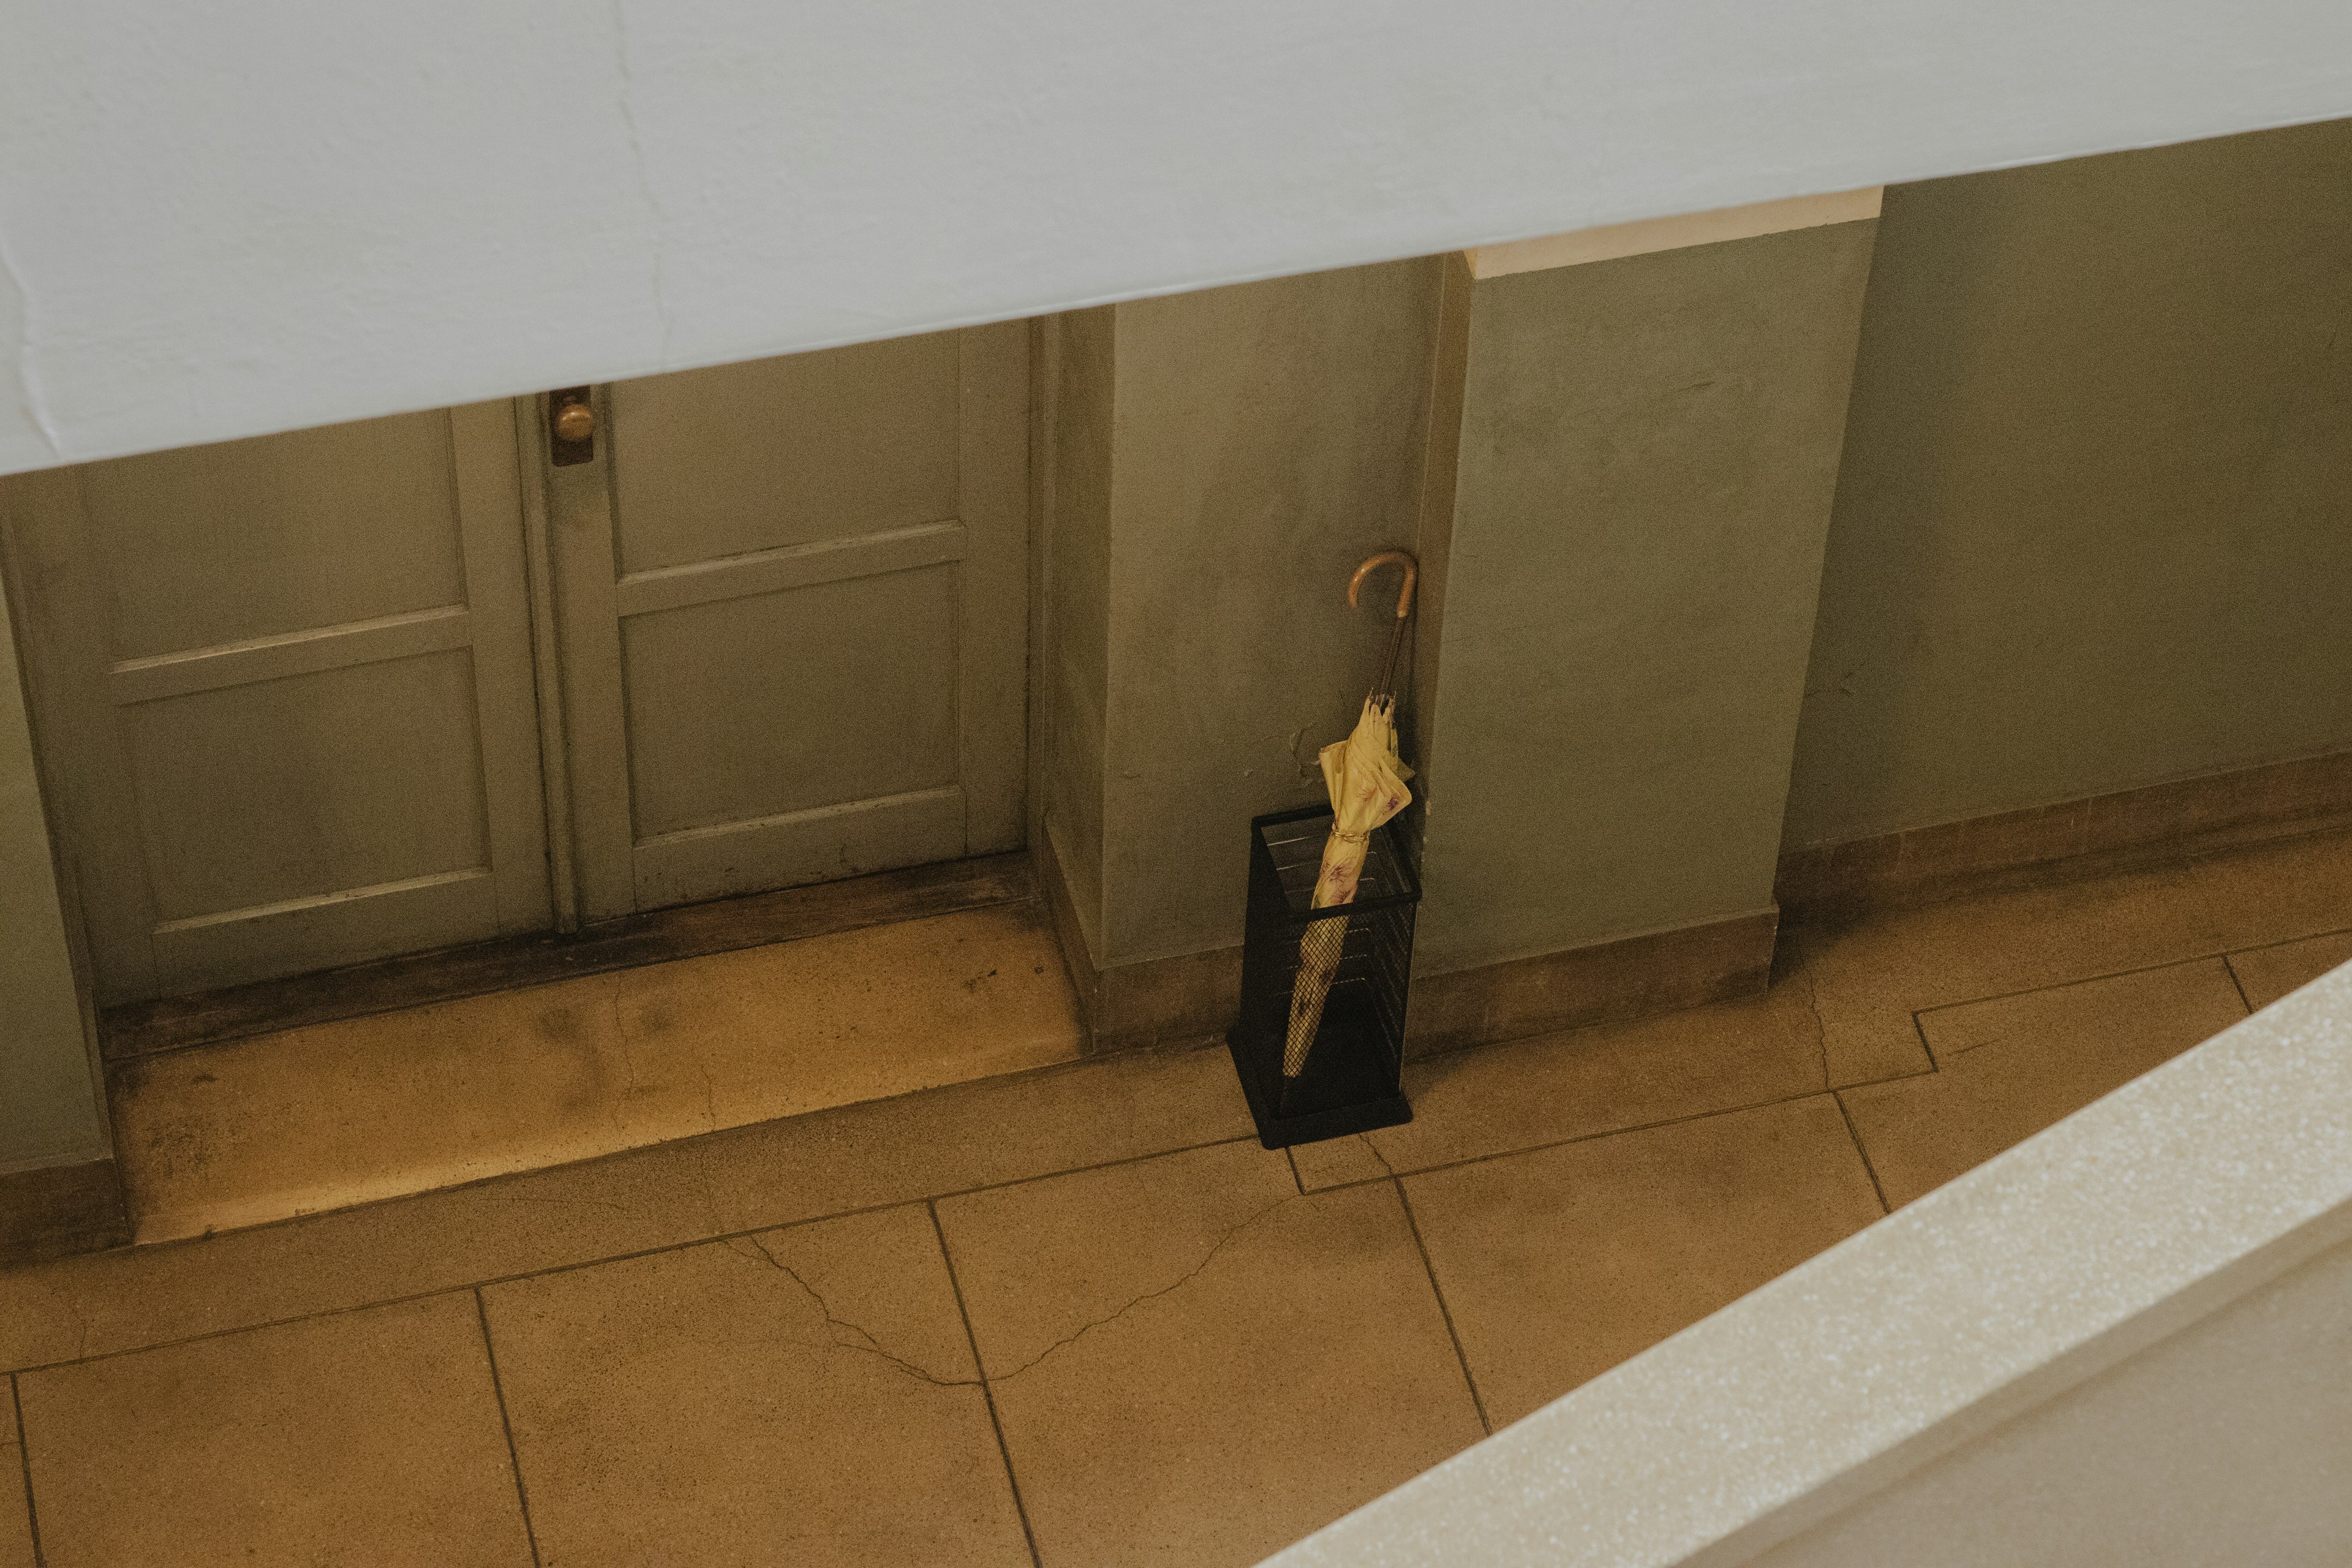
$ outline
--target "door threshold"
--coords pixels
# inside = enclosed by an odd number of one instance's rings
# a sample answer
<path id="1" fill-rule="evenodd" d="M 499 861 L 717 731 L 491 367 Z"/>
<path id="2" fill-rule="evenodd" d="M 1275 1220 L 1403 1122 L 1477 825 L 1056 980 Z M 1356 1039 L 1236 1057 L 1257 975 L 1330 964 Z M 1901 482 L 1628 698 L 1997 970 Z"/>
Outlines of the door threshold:
<path id="1" fill-rule="evenodd" d="M 116 1142 L 136 1241 L 152 1242 L 242 1227 L 583 1160 L 822 1110 L 1076 1060 L 1083 1045 L 1076 999 L 1045 911 L 1036 898 L 944 910 L 869 896 L 827 900 L 830 931 L 803 917 L 784 937 L 593 973 L 118 1059 L 107 1065 Z M 920 884 L 927 900 L 986 892 L 1000 884 L 934 879 Z M 740 938 L 749 921 L 728 921 L 723 929 Z M 912 918 L 875 920 L 887 907 Z"/>
<path id="2" fill-rule="evenodd" d="M 1036 896 L 1028 855 L 1015 851 L 649 911 L 591 924 L 575 934 L 533 933 L 211 991 L 105 1008 L 98 1016 L 104 1057 L 118 1060 L 656 963 L 1017 902 Z"/>

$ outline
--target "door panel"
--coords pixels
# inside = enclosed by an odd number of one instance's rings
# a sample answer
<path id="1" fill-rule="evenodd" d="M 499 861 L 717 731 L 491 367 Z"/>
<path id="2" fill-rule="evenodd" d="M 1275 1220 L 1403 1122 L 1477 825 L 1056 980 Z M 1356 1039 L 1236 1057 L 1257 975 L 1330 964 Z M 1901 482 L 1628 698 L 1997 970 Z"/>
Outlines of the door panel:
<path id="1" fill-rule="evenodd" d="M 624 623 L 629 752 L 639 838 L 776 816 L 850 801 L 950 786 L 957 783 L 955 565 L 949 563 L 634 616 Z M 809 720 L 817 715 L 855 715 L 858 732 L 848 745 L 810 731 Z"/>
<path id="2" fill-rule="evenodd" d="M 618 384 L 603 391 L 599 463 L 548 470 L 580 898 L 585 918 L 1015 847 L 1019 843 L 1026 632 L 1026 328 L 1017 322 Z"/>
<path id="3" fill-rule="evenodd" d="M 616 383 L 610 388 L 612 472 L 622 569 L 626 574 L 956 518 L 961 334 L 949 332 Z"/>
<path id="4" fill-rule="evenodd" d="M 105 1005 L 286 974 L 551 925 L 559 896 L 586 918 L 1016 847 L 1021 838 L 1026 585 L 1026 328 L 1015 323 L 625 383 L 599 391 L 598 463 L 550 468 L 536 405 L 501 404 L 428 413 L 15 477 L 0 484 L 0 533 L 24 615 L 43 749 Z"/>
<path id="5" fill-rule="evenodd" d="M 79 470 L 82 507 L 100 558 L 138 567 L 110 573 L 111 652 L 120 660 L 162 655 L 463 603 L 466 563 L 451 521 L 457 506 L 448 416 L 436 412 L 96 463 Z"/>
<path id="6" fill-rule="evenodd" d="M 473 678 L 467 649 L 460 648 L 123 704 L 121 715 L 157 917 L 167 922 L 481 867 L 489 852 L 470 692 Z"/>
<path id="7" fill-rule="evenodd" d="M 514 430 L 504 404 L 380 420 L 25 476 L 0 489 L 0 512 L 25 588 L 44 742 L 65 804 L 61 836 L 80 882 L 102 1004 L 242 982 L 544 926 L 550 920 Z"/>

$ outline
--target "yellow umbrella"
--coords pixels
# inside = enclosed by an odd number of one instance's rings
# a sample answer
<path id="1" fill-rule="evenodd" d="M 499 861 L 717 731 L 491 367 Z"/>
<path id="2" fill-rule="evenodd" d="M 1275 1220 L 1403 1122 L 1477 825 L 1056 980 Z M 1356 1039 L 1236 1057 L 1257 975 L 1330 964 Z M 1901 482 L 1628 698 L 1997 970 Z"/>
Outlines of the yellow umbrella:
<path id="1" fill-rule="evenodd" d="M 1360 585 L 1370 572 L 1385 563 L 1402 566 L 1403 580 L 1387 656 L 1381 672 L 1349 737 L 1321 749 L 1319 760 L 1335 817 L 1323 854 L 1311 903 L 1317 909 L 1343 905 L 1354 900 L 1372 834 L 1411 802 L 1404 782 L 1413 771 L 1400 759 L 1394 720 L 1393 677 L 1417 578 L 1417 563 L 1408 552 L 1385 551 L 1360 564 L 1349 584 L 1349 602 L 1355 608 Z M 1283 1066 L 1285 1079 L 1295 1079 L 1303 1073 L 1344 948 L 1348 917 L 1315 921 L 1303 938 L 1289 1016 Z"/>

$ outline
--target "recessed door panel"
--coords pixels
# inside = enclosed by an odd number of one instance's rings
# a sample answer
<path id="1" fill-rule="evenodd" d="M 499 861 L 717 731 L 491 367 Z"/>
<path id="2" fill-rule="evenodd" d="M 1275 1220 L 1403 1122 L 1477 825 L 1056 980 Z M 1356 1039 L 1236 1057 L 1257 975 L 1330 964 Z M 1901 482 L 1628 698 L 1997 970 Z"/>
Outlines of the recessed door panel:
<path id="1" fill-rule="evenodd" d="M 616 383 L 610 388 L 612 476 L 621 569 L 632 573 L 929 522 L 958 516 L 960 334 L 940 333 Z"/>
<path id="2" fill-rule="evenodd" d="M 474 679 L 469 649 L 457 649 L 131 703 L 121 714 L 156 915 L 165 922 L 487 867 L 490 850 L 471 693 Z"/>
<path id="3" fill-rule="evenodd" d="M 465 562 L 455 527 L 457 500 L 449 415 L 438 411 L 126 458 L 79 469 L 82 502 L 94 547 L 106 565 L 114 657 L 131 659 L 465 602 Z"/>
<path id="4" fill-rule="evenodd" d="M 584 918 L 1012 847 L 1019 843 L 1026 628 L 1026 327 L 1014 323 L 620 384 L 604 391 L 602 463 L 548 469 L 545 479 L 556 568 L 579 892 Z"/>
<path id="5" fill-rule="evenodd" d="M 623 623 L 629 752 L 639 842 L 669 834 L 952 785 L 957 779 L 955 567 L 944 564 L 635 616 Z"/>

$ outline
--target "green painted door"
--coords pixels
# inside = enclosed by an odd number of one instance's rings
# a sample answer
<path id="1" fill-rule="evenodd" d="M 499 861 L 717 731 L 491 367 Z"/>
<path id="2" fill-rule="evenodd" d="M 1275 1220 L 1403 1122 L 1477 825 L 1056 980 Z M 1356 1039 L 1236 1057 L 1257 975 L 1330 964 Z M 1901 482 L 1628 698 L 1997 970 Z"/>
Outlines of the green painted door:
<path id="1" fill-rule="evenodd" d="M 197 990 L 546 926 L 550 918 L 514 426 L 509 404 L 499 402 L 16 476 L 0 488 L 11 582 L 21 599 L 44 771 L 61 799 L 58 831 L 103 1004 Z"/>
<path id="2" fill-rule="evenodd" d="M 550 468 L 539 398 L 437 411 L 24 475 L 0 481 L 0 528 L 70 892 L 88 936 L 101 1005 L 211 988 L 677 903 L 1016 847 L 1021 839 L 1026 622 L 1026 331 L 1013 323 L 600 386 L 594 462 Z"/>
<path id="3" fill-rule="evenodd" d="M 580 909 L 584 919 L 1017 847 L 1022 838 L 1026 626 L 1026 328 L 1015 322 L 654 377 L 599 388 L 595 461 L 546 470 Z"/>

